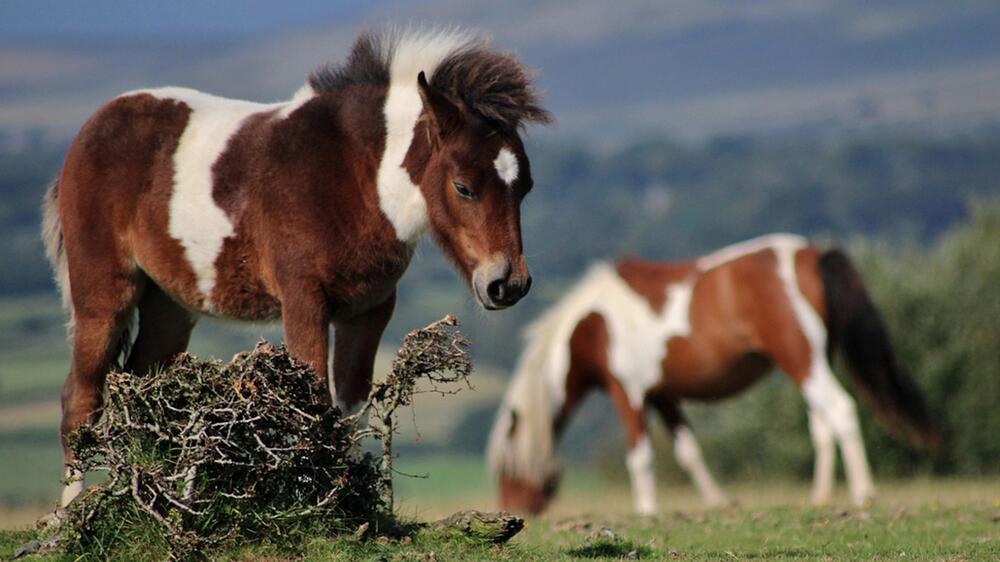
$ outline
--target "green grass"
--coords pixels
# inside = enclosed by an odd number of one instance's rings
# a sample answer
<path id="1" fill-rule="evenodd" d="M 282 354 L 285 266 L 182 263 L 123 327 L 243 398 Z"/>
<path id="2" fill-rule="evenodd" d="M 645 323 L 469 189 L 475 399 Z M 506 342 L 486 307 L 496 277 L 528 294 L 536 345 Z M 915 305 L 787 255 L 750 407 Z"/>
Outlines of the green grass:
<path id="1" fill-rule="evenodd" d="M 621 559 L 633 552 L 648 560 L 990 560 L 1000 559 L 1000 496 L 995 482 L 977 484 L 980 500 L 967 500 L 964 494 L 974 491 L 968 483 L 961 502 L 938 501 L 939 493 L 955 486 L 945 482 L 938 491 L 934 482 L 903 485 L 891 494 L 895 499 L 867 508 L 777 506 L 703 510 L 667 511 L 652 517 L 602 513 L 599 498 L 591 494 L 591 514 L 546 517 L 529 520 L 523 532 L 505 547 L 485 545 L 437 531 L 423 532 L 406 541 L 386 540 L 315 539 L 308 541 L 300 552 L 291 554 L 293 559 L 325 561 L 372 560 L 442 560 L 548 560 Z M 256 560 L 288 555 L 270 544 L 226 553 L 229 559 Z M 16 546 L 33 537 L 34 532 L 0 531 L 0 559 L 8 559 Z M 61 560 L 69 557 L 49 556 L 45 560 Z M 129 560 L 144 560 L 132 553 Z"/>
<path id="2" fill-rule="evenodd" d="M 423 520 L 439 518 L 464 509 L 474 509 L 489 511 L 496 509 L 495 485 L 488 477 L 484 460 L 481 456 L 448 454 L 428 454 L 402 457 L 394 464 L 397 474 L 394 480 L 394 493 L 397 513 L 403 516 Z M 597 471 L 586 469 L 572 469 L 567 471 L 562 480 L 562 498 L 566 499 L 566 508 L 573 509 L 580 507 L 573 499 L 579 497 L 593 498 L 594 490 L 606 490 L 612 494 L 620 494 L 619 486 L 602 478 Z"/>
<path id="3" fill-rule="evenodd" d="M 741 506 L 720 510 L 705 509 L 691 486 L 662 483 L 659 490 L 660 514 L 648 518 L 631 515 L 629 490 L 623 482 L 604 479 L 592 470 L 568 469 L 560 495 L 546 516 L 529 520 L 524 530 L 506 547 L 484 545 L 438 532 L 422 532 L 404 542 L 385 539 L 361 542 L 346 539 L 315 538 L 306 542 L 300 551 L 290 554 L 273 545 L 257 545 L 224 554 L 234 560 L 292 559 L 325 561 L 370 560 L 545 560 L 624 559 L 633 551 L 646 560 L 1000 560 L 1000 480 L 920 480 L 880 483 L 877 503 L 867 508 L 848 508 L 842 487 L 833 507 L 808 507 L 808 484 L 782 482 L 729 484 L 727 490 Z M 396 477 L 397 512 L 406 520 L 431 521 L 462 509 L 495 510 L 494 488 L 485 475 L 481 459 L 472 456 L 438 455 L 399 459 L 397 469 L 402 472 L 426 474 L 428 478 Z M 33 532 L 0 531 L 0 560 L 8 558 L 16 546 L 33 537 Z M 132 562 L 148 559 L 131 551 L 126 557 Z M 31 518 L 22 518 L 19 527 L 29 527 Z M 51 555 L 43 560 L 69 560 Z"/>
<path id="4" fill-rule="evenodd" d="M 495 547 L 428 531 L 405 542 L 315 538 L 294 557 L 305 560 L 539 560 L 619 559 L 634 551 L 643 559 L 733 560 L 762 559 L 833 560 L 1000 560 L 1000 480 L 880 482 L 878 503 L 869 510 L 806 507 L 808 491 L 804 483 L 750 481 L 725 487 L 744 507 L 720 511 L 705 510 L 690 486 L 661 481 L 659 491 L 662 514 L 649 518 L 631 517 L 629 492 L 622 482 L 605 478 L 600 470 L 569 467 L 558 499 L 546 517 L 531 520 L 509 546 Z M 36 535 L 26 529 L 57 501 L 61 452 L 57 439 L 58 396 L 68 365 L 68 350 L 60 329 L 50 327 L 60 314 L 55 297 L 0 301 L 0 530 L 0 556 L 9 559 L 17 546 Z M 404 435 L 398 442 L 407 449 L 395 466 L 400 473 L 428 476 L 424 478 L 396 477 L 396 511 L 406 519 L 429 521 L 463 509 L 495 510 L 495 493 L 480 456 L 434 453 L 445 448 L 464 412 L 496 401 L 505 381 L 491 369 L 479 366 L 472 380 L 477 390 L 443 398 L 432 394 L 418 396 L 413 412 L 416 428 L 406 412 L 400 419 Z M 234 351 L 251 347 L 262 329 L 206 327 L 195 333 L 193 352 L 228 359 Z M 226 554 L 232 559 L 253 560 L 286 556 L 273 545 L 259 545 Z M 136 562 L 149 555 L 139 547 L 128 558 Z M 376 372 L 384 372 L 389 357 L 383 354 Z M 607 461 L 620 467 L 620 456 Z M 599 532 L 606 526 L 614 538 Z M 842 489 L 837 501 L 846 502 Z M 38 559 L 61 560 L 58 555 Z"/>

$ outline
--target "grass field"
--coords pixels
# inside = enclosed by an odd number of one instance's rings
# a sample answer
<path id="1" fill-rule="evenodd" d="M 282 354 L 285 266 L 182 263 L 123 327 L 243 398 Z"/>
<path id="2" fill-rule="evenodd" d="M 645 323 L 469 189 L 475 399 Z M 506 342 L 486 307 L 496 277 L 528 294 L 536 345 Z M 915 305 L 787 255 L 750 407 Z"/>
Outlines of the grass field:
<path id="1" fill-rule="evenodd" d="M 1000 560 L 1000 480 L 922 480 L 880 483 L 878 502 L 865 509 L 847 508 L 843 489 L 832 507 L 808 507 L 806 483 L 750 482 L 725 486 L 740 506 L 721 510 L 706 510 L 690 486 L 666 482 L 659 486 L 661 513 L 652 517 L 632 517 L 629 491 L 622 481 L 607 478 L 606 472 L 570 465 L 558 500 L 544 517 L 529 520 L 525 529 L 506 547 L 485 546 L 427 531 L 406 542 L 357 541 L 316 538 L 294 557 L 305 560 L 485 560 L 613 559 L 716 560 L 778 559 L 815 560 Z M 58 396 L 68 363 L 55 298 L 0 302 L 0 530 L 0 560 L 11 558 L 16 547 L 33 536 L 33 522 L 52 508 L 57 497 L 61 455 L 56 429 L 59 415 Z M 396 512 L 407 520 L 430 521 L 463 509 L 495 510 L 494 486 L 487 478 L 481 456 L 446 453 L 465 412 L 494 406 L 506 383 L 497 370 L 478 364 L 473 379 L 475 390 L 445 397 L 424 393 L 401 419 L 400 458 L 396 465 Z M 210 324 L 196 333 L 191 350 L 198 355 L 228 358 L 233 352 L 250 347 L 261 334 L 277 341 L 275 330 L 217 328 Z M 227 555 L 237 560 L 282 559 L 288 554 L 264 546 Z M 390 355 L 383 352 L 375 372 L 386 372 Z"/>
<path id="2" fill-rule="evenodd" d="M 741 506 L 718 510 L 704 509 L 687 485 L 662 491 L 662 513 L 649 517 L 629 515 L 628 490 L 619 484 L 605 483 L 587 474 L 569 473 L 563 494 L 549 515 L 529 520 L 524 530 L 506 547 L 487 546 L 433 532 L 422 533 L 405 542 L 313 539 L 292 560 L 542 560 L 626 559 L 632 556 L 652 560 L 1000 560 L 1000 482 L 946 481 L 883 483 L 877 504 L 864 508 L 806 506 L 807 488 L 803 485 L 744 485 L 731 490 Z M 460 508 L 489 507 L 493 502 L 479 466 L 470 459 L 450 458 L 407 468 L 430 471 L 430 478 L 401 485 L 399 511 L 413 519 L 428 520 Z M 33 537 L 33 531 L 0 531 L 0 559 L 10 558 L 16 546 Z M 286 559 L 269 546 L 228 553 L 230 559 L 245 560 Z M 59 555 L 36 558 L 60 561 Z"/>

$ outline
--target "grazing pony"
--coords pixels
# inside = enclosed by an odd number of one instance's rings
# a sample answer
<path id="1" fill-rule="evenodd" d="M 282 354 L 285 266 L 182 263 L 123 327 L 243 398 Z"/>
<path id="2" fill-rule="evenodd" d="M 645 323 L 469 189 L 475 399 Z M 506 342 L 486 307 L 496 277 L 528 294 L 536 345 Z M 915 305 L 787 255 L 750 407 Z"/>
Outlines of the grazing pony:
<path id="1" fill-rule="evenodd" d="M 827 502 L 833 487 L 835 442 L 840 446 L 853 503 L 861 504 L 873 496 L 874 490 L 853 400 L 833 376 L 828 356 L 837 347 L 844 352 L 857 387 L 892 426 L 907 430 L 911 439 L 933 445 L 940 439 L 928 416 L 921 395 L 906 371 L 898 364 L 882 322 L 858 274 L 841 250 L 820 251 L 798 235 L 776 234 L 739 243 L 693 261 L 664 263 L 625 259 L 614 265 L 598 264 L 550 310 L 526 331 L 527 345 L 493 427 L 488 450 L 488 463 L 499 484 L 502 508 L 534 513 L 541 511 L 556 492 L 559 469 L 554 448 L 571 415 L 591 388 L 607 391 L 623 422 L 629 450 L 626 461 L 631 480 L 635 510 L 646 514 L 656 509 L 651 450 L 643 414 L 647 406 L 657 411 L 673 435 L 676 460 L 689 473 L 703 498 L 711 505 L 728 501 L 705 467 L 700 450 L 678 406 L 681 399 L 715 400 L 736 394 L 777 366 L 798 385 L 808 405 L 810 430 L 816 453 L 813 501 Z"/>
<path id="2" fill-rule="evenodd" d="M 244 321 L 281 320 L 288 349 L 328 383 L 328 336 L 333 323 L 332 394 L 342 410 L 355 407 L 369 392 L 376 348 L 394 307 L 396 286 L 421 235 L 428 229 L 465 278 L 483 308 L 500 309 L 514 304 L 529 291 L 531 280 L 522 251 L 519 205 L 532 186 L 529 163 L 519 133 L 524 123 L 550 121 L 523 65 L 469 33 L 410 30 L 360 34 L 344 63 L 316 70 L 289 102 L 265 104 L 223 98 L 179 87 L 131 91 L 112 99 L 90 117 L 72 143 L 58 179 L 50 186 L 44 204 L 44 239 L 72 324 L 72 365 L 62 393 L 62 437 L 99 414 L 106 372 L 121 358 L 125 370 L 143 374 L 184 351 L 199 314 Z M 63 496 L 64 506 L 82 488 L 80 475 L 72 475 Z M 131 342 L 128 325 L 136 312 L 138 333 Z"/>

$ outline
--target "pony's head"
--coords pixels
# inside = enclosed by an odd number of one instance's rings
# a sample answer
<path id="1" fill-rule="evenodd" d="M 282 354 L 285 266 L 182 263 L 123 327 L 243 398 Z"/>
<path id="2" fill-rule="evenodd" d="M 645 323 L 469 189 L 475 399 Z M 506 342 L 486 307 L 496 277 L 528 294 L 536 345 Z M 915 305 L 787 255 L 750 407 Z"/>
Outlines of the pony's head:
<path id="1" fill-rule="evenodd" d="M 535 515 L 542 511 L 554 497 L 558 489 L 560 469 L 555 447 L 556 436 L 553 411 L 561 401 L 550 387 L 548 373 L 551 367 L 551 345 L 558 335 L 548 317 L 544 317 L 527 330 L 529 344 L 521 356 L 512 382 L 501 405 L 490 436 L 487 452 L 487 460 L 490 471 L 498 485 L 500 507 L 505 510 Z"/>
<path id="2" fill-rule="evenodd" d="M 518 302 L 530 289 L 531 277 L 524 257 L 520 224 L 520 204 L 533 185 L 529 161 L 517 129 L 521 120 L 548 121 L 548 114 L 535 106 L 523 72 L 511 57 L 480 48 L 472 48 L 442 63 L 429 84 L 423 71 L 418 76 L 419 91 L 424 107 L 422 118 L 430 151 L 420 186 L 426 201 L 429 225 L 438 243 L 465 277 L 480 304 L 490 310 L 506 308 Z M 493 90 L 476 92 L 477 80 L 492 80 Z M 498 109 L 499 99 L 511 106 Z"/>
<path id="3" fill-rule="evenodd" d="M 543 482 L 535 482 L 508 476 L 501 476 L 498 481 L 499 489 L 499 505 L 501 510 L 514 513 L 520 513 L 530 515 L 537 515 L 544 511 L 555 495 L 558 487 L 559 476 L 558 472 Z"/>
<path id="4" fill-rule="evenodd" d="M 518 407 L 505 403 L 495 424 L 491 435 L 488 453 L 488 462 L 498 485 L 499 505 L 502 510 L 533 515 L 541 513 L 554 497 L 558 489 L 560 474 L 558 462 L 554 456 L 551 425 L 521 423 L 530 420 L 521 415 Z M 536 412 L 524 411 L 529 416 L 534 416 Z"/>
<path id="5" fill-rule="evenodd" d="M 552 117 L 541 106 L 529 72 L 514 56 L 492 49 L 486 40 L 459 29 L 390 28 L 381 32 L 361 33 L 345 63 L 327 66 L 310 75 L 310 91 L 334 94 L 339 99 L 367 99 L 384 87 L 386 93 L 382 113 L 385 125 L 385 146 L 377 177 L 380 207 L 394 227 L 398 240 L 413 244 L 427 226 L 448 257 L 458 266 L 483 308 L 496 309 L 511 306 L 527 293 L 532 281 L 522 252 L 519 205 L 533 185 L 529 163 L 519 132 L 526 123 L 549 123 Z M 353 97 L 344 94 L 345 88 L 362 87 Z"/>

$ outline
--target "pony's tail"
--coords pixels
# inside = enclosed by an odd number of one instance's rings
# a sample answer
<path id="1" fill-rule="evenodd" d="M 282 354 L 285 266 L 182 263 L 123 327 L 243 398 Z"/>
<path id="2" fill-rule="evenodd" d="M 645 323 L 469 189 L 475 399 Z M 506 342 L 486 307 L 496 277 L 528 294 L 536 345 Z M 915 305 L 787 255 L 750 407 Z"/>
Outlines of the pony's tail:
<path id="1" fill-rule="evenodd" d="M 858 272 L 843 251 L 834 249 L 825 252 L 820 256 L 818 268 L 824 287 L 828 313 L 828 353 L 838 348 L 843 352 L 855 384 L 885 425 L 915 445 L 937 448 L 941 440 L 940 433 L 931 420 L 921 393 L 907 370 L 899 363 L 880 315 L 869 295 Z"/>
<path id="2" fill-rule="evenodd" d="M 67 261 L 59 209 L 59 182 L 58 178 L 51 181 L 42 202 L 42 237 L 47 257 L 53 270 L 56 283 L 60 291 L 63 306 L 69 315 L 68 330 L 72 332 L 73 322 L 73 313 L 71 303 L 71 293 Z"/>

